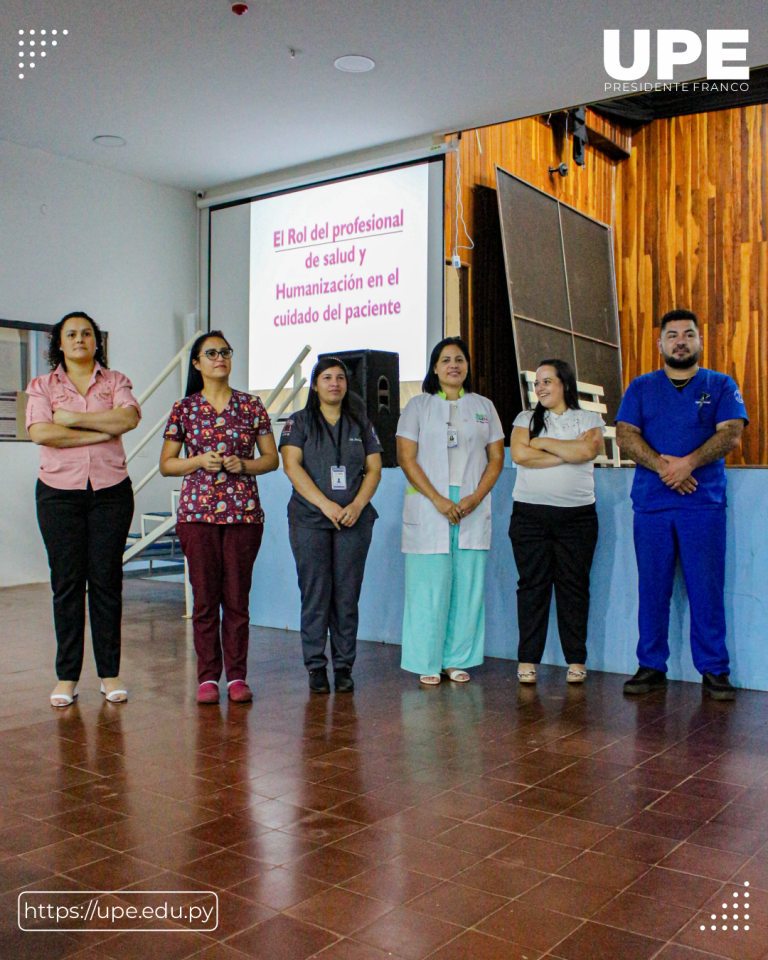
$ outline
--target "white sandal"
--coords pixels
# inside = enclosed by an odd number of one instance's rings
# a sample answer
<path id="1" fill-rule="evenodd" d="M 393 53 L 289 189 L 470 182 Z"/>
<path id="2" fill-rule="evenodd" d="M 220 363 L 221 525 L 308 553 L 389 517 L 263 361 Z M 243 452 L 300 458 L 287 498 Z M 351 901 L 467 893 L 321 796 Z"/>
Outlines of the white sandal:
<path id="1" fill-rule="evenodd" d="M 470 675 L 465 671 L 459 668 L 446 668 L 441 671 L 443 675 L 447 676 L 452 681 L 461 683 L 470 681 Z"/>
<path id="2" fill-rule="evenodd" d="M 524 670 L 518 669 L 517 674 L 518 681 L 521 683 L 533 684 L 537 682 L 537 676 L 535 666 L 525 669 Z"/>
<path id="3" fill-rule="evenodd" d="M 103 683 L 101 683 L 101 693 L 105 696 L 106 700 L 112 703 L 120 703 L 127 702 L 128 694 L 127 690 L 123 689 L 116 689 L 107 694 Z"/>
<path id="4" fill-rule="evenodd" d="M 440 675 L 424 675 L 420 677 L 420 682 L 429 685 L 436 685 L 440 684 L 441 680 Z"/>
<path id="5" fill-rule="evenodd" d="M 60 693 L 52 693 L 50 696 L 51 705 L 58 708 L 65 707 L 71 705 L 78 696 L 77 686 L 71 695 Z"/>
<path id="6" fill-rule="evenodd" d="M 581 683 L 585 682 L 587 675 L 586 668 L 579 666 L 572 666 L 574 665 L 568 667 L 567 676 L 567 683 Z"/>

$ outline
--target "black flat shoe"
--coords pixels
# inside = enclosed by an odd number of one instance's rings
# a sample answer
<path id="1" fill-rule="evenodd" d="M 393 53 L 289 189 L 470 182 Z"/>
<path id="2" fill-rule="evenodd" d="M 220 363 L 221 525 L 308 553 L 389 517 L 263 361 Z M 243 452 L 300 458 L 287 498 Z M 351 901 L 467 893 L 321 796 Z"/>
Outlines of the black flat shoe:
<path id="1" fill-rule="evenodd" d="M 350 693 L 354 691 L 354 682 L 352 678 L 350 669 L 342 667 L 334 670 L 334 684 L 336 692 L 346 693 Z"/>
<path id="2" fill-rule="evenodd" d="M 667 680 L 666 673 L 652 668 L 644 667 L 640 667 L 634 676 L 623 684 L 623 693 L 632 695 L 649 693 L 655 690 L 666 688 Z"/>
<path id="3" fill-rule="evenodd" d="M 727 674 L 716 675 L 712 673 L 705 673 L 702 677 L 702 682 L 703 692 L 711 698 L 715 700 L 733 701 L 736 697 L 736 690 L 731 684 Z"/>
<path id="4" fill-rule="evenodd" d="M 319 694 L 330 694 L 331 690 L 327 674 L 327 669 L 324 667 L 315 669 L 309 671 L 309 688 L 311 692 Z"/>

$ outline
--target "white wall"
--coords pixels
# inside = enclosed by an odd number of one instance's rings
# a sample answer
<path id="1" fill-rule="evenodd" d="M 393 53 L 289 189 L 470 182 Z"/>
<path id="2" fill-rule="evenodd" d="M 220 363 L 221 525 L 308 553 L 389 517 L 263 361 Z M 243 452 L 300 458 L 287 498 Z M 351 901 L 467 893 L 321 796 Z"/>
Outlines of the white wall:
<path id="1" fill-rule="evenodd" d="M 109 331 L 109 365 L 127 374 L 140 394 L 184 342 L 186 316 L 197 309 L 197 213 L 193 194 L 0 140 L 0 318 L 52 324 L 67 312 L 83 309 Z M 30 444 L 0 442 L 0 474 L 12 480 L 9 495 L 0 499 L 0 586 L 48 580 L 47 562 L 35 520 L 34 502 L 37 450 Z M 144 430 L 156 422 L 181 392 L 177 373 L 150 399 L 144 412 Z M 172 481 L 155 478 L 137 499 L 137 511 L 167 508 Z M 134 482 L 141 478 L 156 461 L 160 445 L 158 438 L 130 465 Z M 142 433 L 142 427 L 125 438 L 128 451 Z"/>

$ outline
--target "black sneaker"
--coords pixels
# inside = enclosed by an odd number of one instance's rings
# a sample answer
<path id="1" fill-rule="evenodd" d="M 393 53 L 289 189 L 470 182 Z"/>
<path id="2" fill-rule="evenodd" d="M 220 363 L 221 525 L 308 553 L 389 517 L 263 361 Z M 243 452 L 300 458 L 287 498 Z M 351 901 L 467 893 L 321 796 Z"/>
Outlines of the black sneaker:
<path id="1" fill-rule="evenodd" d="M 705 673 L 702 677 L 702 682 L 703 692 L 707 694 L 714 700 L 722 700 L 731 701 L 736 699 L 736 690 L 731 684 L 727 674 L 716 675 L 712 673 Z"/>
<path id="2" fill-rule="evenodd" d="M 330 694 L 331 690 L 327 674 L 326 667 L 309 670 L 309 688 L 311 692 L 321 694 Z"/>
<path id="3" fill-rule="evenodd" d="M 667 680 L 666 673 L 652 668 L 644 667 L 640 667 L 634 676 L 623 684 L 623 693 L 632 695 L 649 693 L 655 690 L 666 688 Z"/>
<path id="4" fill-rule="evenodd" d="M 345 667 L 341 667 L 334 670 L 335 692 L 350 693 L 354 691 L 354 682 L 352 678 L 350 668 Z"/>

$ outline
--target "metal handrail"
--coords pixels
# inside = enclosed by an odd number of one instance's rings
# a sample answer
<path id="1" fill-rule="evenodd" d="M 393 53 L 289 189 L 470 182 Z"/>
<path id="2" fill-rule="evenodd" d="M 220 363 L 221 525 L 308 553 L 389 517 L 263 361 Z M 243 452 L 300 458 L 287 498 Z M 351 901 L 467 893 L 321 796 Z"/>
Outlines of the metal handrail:
<path id="1" fill-rule="evenodd" d="M 278 419 L 289 405 L 290 405 L 306 383 L 306 378 L 302 378 L 300 381 L 283 403 L 275 414 L 271 415 L 274 420 Z"/>
<path id="2" fill-rule="evenodd" d="M 143 479 L 134 486 L 134 497 L 159 471 L 159 463 L 152 467 Z"/>
<path id="3" fill-rule="evenodd" d="M 167 422 L 170 413 L 170 409 L 162 417 L 144 437 L 138 444 L 126 457 L 126 463 L 130 462 L 144 447 Z"/>
<path id="4" fill-rule="evenodd" d="M 146 401 L 165 380 L 178 365 L 181 371 L 181 390 L 183 394 L 185 382 L 185 360 L 188 364 L 188 359 L 191 348 L 195 341 L 203 332 L 198 330 L 182 347 L 150 385 L 138 397 L 139 405 L 143 406 Z M 146 445 L 166 423 L 169 414 L 167 412 L 153 427 L 148 433 L 126 457 L 126 463 L 130 462 Z M 139 492 L 160 470 L 157 465 L 149 471 L 145 477 L 134 486 L 134 494 Z"/>
<path id="5" fill-rule="evenodd" d="M 184 358 L 189 352 L 194 342 L 203 332 L 198 330 L 184 345 L 145 391 L 137 398 L 140 406 L 144 404 L 146 401 L 163 382 L 167 377 Z"/>
<path id="6" fill-rule="evenodd" d="M 291 376 L 295 374 L 297 365 L 299 367 L 311 350 L 311 345 L 306 345 L 298 355 L 276 387 L 272 391 L 263 405 L 267 411 L 277 397 Z"/>

